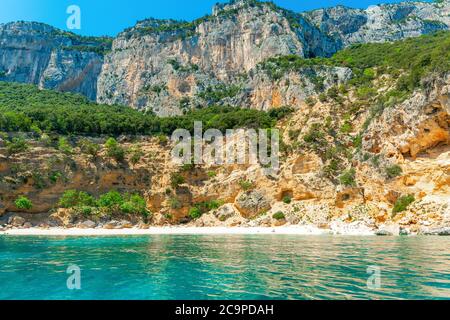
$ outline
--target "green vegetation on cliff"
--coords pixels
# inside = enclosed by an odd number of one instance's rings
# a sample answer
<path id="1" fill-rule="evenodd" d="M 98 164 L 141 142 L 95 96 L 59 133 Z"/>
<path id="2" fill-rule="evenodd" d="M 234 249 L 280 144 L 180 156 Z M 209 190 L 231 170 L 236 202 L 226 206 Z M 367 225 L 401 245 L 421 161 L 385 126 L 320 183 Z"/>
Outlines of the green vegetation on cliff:
<path id="1" fill-rule="evenodd" d="M 208 102 L 208 104 L 215 104 L 226 98 L 233 98 L 241 91 L 241 87 L 237 85 L 233 85 L 229 86 L 222 84 L 208 87 L 203 91 L 199 93 L 198 92 L 198 96 Z"/>
<path id="2" fill-rule="evenodd" d="M 73 209 L 76 213 L 80 213 L 86 216 L 106 214 L 107 215 L 139 215 L 145 218 L 149 217 L 151 214 L 147 209 L 145 199 L 138 194 L 132 194 L 128 193 L 122 194 L 117 191 L 113 190 L 101 195 L 97 200 L 91 195 L 85 192 L 76 190 L 67 190 L 61 197 L 59 201 L 58 206 L 62 208 Z"/>
<path id="3" fill-rule="evenodd" d="M 205 130 L 212 128 L 223 130 L 237 128 L 271 128 L 277 120 L 289 110 L 285 107 L 277 112 L 268 113 L 261 111 L 228 107 L 211 107 L 189 111 L 185 115 L 166 118 L 160 118 L 150 113 L 144 113 L 125 106 L 118 106 L 100 105 L 89 101 L 81 95 L 39 89 L 32 85 L 0 82 L 0 131 L 14 132 L 19 131 L 25 132 L 38 131 L 65 134 L 97 135 L 104 134 L 113 135 L 130 134 L 153 135 L 171 135 L 174 130 L 181 128 L 193 131 L 195 121 L 201 121 Z"/>
<path id="4" fill-rule="evenodd" d="M 24 196 L 20 196 L 20 197 L 16 199 L 15 204 L 18 209 L 23 210 L 30 210 L 33 206 L 32 202 L 26 197 Z"/>
<path id="5" fill-rule="evenodd" d="M 420 80 L 424 77 L 434 72 L 440 73 L 450 71 L 450 32 L 445 31 L 423 36 L 390 43 L 356 45 L 337 53 L 329 60 L 332 65 L 348 66 L 353 70 L 356 76 L 352 82 L 361 85 L 372 80 L 376 74 L 389 74 L 395 77 L 400 76 L 397 87 L 398 90 L 410 92 L 421 85 Z"/>
<path id="6" fill-rule="evenodd" d="M 404 211 L 415 201 L 415 197 L 412 195 L 408 195 L 398 198 L 398 199 L 394 205 L 393 212 L 393 214 L 396 214 Z"/>
<path id="7" fill-rule="evenodd" d="M 67 50 L 79 51 L 88 52 L 94 52 L 100 55 L 104 55 L 110 51 L 112 47 L 113 38 L 106 36 L 101 37 L 85 36 L 78 35 L 72 32 L 71 32 L 56 29 L 52 32 L 54 36 L 61 36 L 69 38 L 73 44 L 70 46 L 62 47 L 62 49 Z"/>
<path id="8" fill-rule="evenodd" d="M 420 86 L 420 79 L 434 72 L 445 72 L 450 70 L 450 32 L 444 31 L 432 34 L 390 43 L 379 43 L 355 45 L 347 49 L 340 51 L 330 58 L 320 58 L 306 59 L 293 55 L 270 58 L 259 65 L 273 79 L 278 79 L 288 72 L 298 72 L 306 68 L 322 66 L 347 67 L 351 68 L 354 74 L 351 84 L 362 88 L 367 90 L 366 86 L 370 85 L 377 75 L 387 74 L 398 78 L 397 90 L 401 92 L 410 92 Z"/>

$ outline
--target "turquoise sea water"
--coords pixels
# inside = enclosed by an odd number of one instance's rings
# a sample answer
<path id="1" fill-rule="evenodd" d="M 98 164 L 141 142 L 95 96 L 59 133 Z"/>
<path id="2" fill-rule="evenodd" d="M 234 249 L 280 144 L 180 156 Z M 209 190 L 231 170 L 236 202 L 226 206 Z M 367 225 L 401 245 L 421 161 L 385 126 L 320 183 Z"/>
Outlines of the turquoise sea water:
<path id="1" fill-rule="evenodd" d="M 450 238 L 438 237 L 398 237 L 394 238 L 368 237 L 296 236 L 243 236 L 239 235 L 195 236 L 158 236 L 108 237 L 20 237 L 0 236 L 0 299 L 245 299 L 450 299 Z M 66 283 L 69 276 L 66 272 L 69 265 L 78 265 L 81 271 L 81 290 L 68 290 Z M 367 267 L 377 267 L 380 272 L 380 289 L 367 287 L 367 279 L 372 275 L 367 273 Z"/>

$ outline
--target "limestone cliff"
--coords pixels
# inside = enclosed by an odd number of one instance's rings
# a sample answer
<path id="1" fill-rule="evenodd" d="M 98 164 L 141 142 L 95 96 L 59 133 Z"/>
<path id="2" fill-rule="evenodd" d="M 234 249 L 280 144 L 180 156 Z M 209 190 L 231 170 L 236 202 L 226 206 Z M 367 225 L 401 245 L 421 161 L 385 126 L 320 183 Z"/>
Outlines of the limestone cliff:
<path id="1" fill-rule="evenodd" d="M 163 116 L 180 113 L 185 109 L 208 103 L 237 105 L 265 109 L 283 104 L 298 106 L 308 96 L 317 91 L 299 83 L 299 78 L 311 81 L 310 72 L 291 74 L 282 82 L 273 83 L 271 79 L 265 79 L 257 67 L 259 63 L 271 57 L 292 54 L 304 57 L 329 56 L 343 48 L 356 43 L 392 41 L 429 33 L 448 28 L 450 24 L 448 16 L 450 2 L 446 1 L 439 4 L 419 3 L 373 6 L 366 10 L 358 10 L 342 7 L 297 14 L 277 7 L 272 4 L 245 0 L 214 6 L 213 14 L 189 23 L 166 20 L 145 20 L 120 34 L 114 42 L 112 52 L 107 57 L 100 76 L 98 102 L 126 104 L 143 109 L 150 109 Z M 230 86 L 237 89 L 223 99 L 209 100 L 201 99 L 207 92 Z M 333 80 L 335 70 L 322 73 L 327 84 Z M 277 98 L 287 94 L 285 99 Z"/>
<path id="2" fill-rule="evenodd" d="M 316 75 L 310 70 L 288 75 L 281 81 L 268 80 L 257 66 L 268 58 L 290 54 L 302 57 L 327 57 L 352 44 L 360 43 L 394 41 L 450 28 L 450 0 L 438 3 L 408 2 L 391 5 L 372 6 L 365 10 L 355 9 L 340 6 L 303 13 L 295 13 L 267 3 L 250 0 L 240 0 L 217 5 L 213 9 L 212 14 L 190 22 L 149 19 L 138 22 L 134 27 L 125 30 L 115 38 L 110 53 L 109 48 L 110 39 L 77 36 L 40 23 L 19 22 L 0 25 L 0 81 L 12 81 L 39 84 L 40 87 L 81 93 L 88 97 L 101 103 L 130 105 L 140 109 L 149 109 L 162 116 L 179 114 L 188 109 L 207 104 L 224 104 L 264 109 L 285 104 L 299 107 L 305 98 L 318 91 L 310 85 Z M 321 70 L 321 76 L 326 84 L 332 85 L 336 75 L 344 76 L 337 81 L 346 80 L 345 72 L 341 70 Z"/>
<path id="3" fill-rule="evenodd" d="M 98 39 L 84 38 L 65 32 L 44 24 L 31 22 L 19 22 L 0 25 L 0 81 L 9 81 L 36 84 L 44 88 L 81 93 L 92 100 L 96 100 L 97 80 L 103 61 L 102 55 L 94 51 L 101 46 Z"/>
<path id="4" fill-rule="evenodd" d="M 395 41 L 409 37 L 413 37 L 439 30 L 445 30 L 449 28 L 450 24 L 450 1 L 443 1 L 439 3 L 408 2 L 393 4 L 374 5 L 365 10 L 348 8 L 349 7 L 339 6 L 327 9 L 316 10 L 302 14 L 305 18 L 316 26 L 324 33 L 335 39 L 345 46 L 357 43 L 361 43 Z"/>

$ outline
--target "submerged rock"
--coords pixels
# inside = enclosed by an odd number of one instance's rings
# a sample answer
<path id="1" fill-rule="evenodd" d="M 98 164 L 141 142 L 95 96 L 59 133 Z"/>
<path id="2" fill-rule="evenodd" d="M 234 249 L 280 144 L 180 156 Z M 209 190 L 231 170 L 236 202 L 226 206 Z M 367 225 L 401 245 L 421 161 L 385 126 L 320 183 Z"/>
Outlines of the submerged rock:
<path id="1" fill-rule="evenodd" d="M 438 228 L 427 230 L 422 233 L 424 235 L 442 236 L 450 236 L 450 227 L 441 227 L 443 228 Z"/>
<path id="2" fill-rule="evenodd" d="M 395 224 L 384 224 L 386 225 L 381 225 L 375 233 L 376 235 L 381 236 L 396 236 L 400 235 L 401 229 L 399 225 Z"/>
<path id="3" fill-rule="evenodd" d="M 378 236 L 393 236 L 394 234 L 392 232 L 385 230 L 378 230 L 374 233 Z"/>
<path id="4" fill-rule="evenodd" d="M 402 227 L 400 227 L 400 230 L 399 235 L 404 236 L 410 235 L 411 231 L 410 233 L 410 230 Z"/>

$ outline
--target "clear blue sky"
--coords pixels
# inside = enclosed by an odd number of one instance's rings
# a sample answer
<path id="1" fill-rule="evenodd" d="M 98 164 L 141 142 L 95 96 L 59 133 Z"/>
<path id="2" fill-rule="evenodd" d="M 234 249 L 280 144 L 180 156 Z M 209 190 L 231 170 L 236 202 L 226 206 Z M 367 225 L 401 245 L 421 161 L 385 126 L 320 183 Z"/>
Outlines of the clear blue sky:
<path id="1" fill-rule="evenodd" d="M 219 0 L 1 0 L 0 7 L 0 23 L 22 20 L 43 22 L 62 29 L 67 29 L 66 24 L 67 17 L 66 10 L 69 5 L 78 5 L 81 9 L 81 30 L 73 30 L 77 33 L 85 35 L 114 35 L 126 28 L 134 25 L 136 21 L 150 17 L 159 18 L 169 18 L 191 20 L 210 13 L 212 6 Z M 370 4 L 400 2 L 400 0 L 274 0 L 280 6 L 297 12 L 338 5 L 339 4 L 359 8 L 367 8 Z"/>

